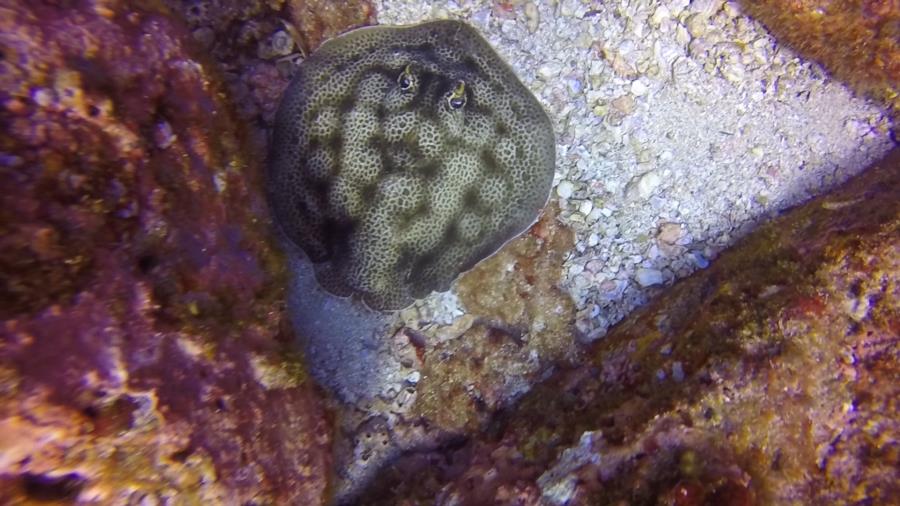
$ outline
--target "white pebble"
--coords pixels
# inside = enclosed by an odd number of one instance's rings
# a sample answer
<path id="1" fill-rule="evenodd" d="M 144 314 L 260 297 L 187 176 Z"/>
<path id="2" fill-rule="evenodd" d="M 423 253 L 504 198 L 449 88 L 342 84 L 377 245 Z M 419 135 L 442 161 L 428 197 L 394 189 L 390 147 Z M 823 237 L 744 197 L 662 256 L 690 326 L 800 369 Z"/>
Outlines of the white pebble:
<path id="1" fill-rule="evenodd" d="M 567 180 L 562 180 L 558 185 L 556 191 L 559 197 L 563 199 L 569 199 L 572 195 L 574 191 L 574 187 L 573 183 Z"/>
<path id="2" fill-rule="evenodd" d="M 660 185 L 662 182 L 660 175 L 654 171 L 649 171 L 641 176 L 637 183 L 637 190 L 640 197 L 645 199 L 649 198 Z"/>
<path id="3" fill-rule="evenodd" d="M 53 95 L 51 91 L 45 88 L 40 88 L 33 92 L 32 97 L 35 103 L 42 107 L 47 107 L 52 103 L 53 99 Z"/>
<path id="4" fill-rule="evenodd" d="M 586 216 L 590 215 L 593 209 L 593 204 L 591 200 L 586 200 L 581 202 L 579 206 L 579 212 Z"/>
<path id="5" fill-rule="evenodd" d="M 677 16 L 687 7 L 691 0 L 671 0 L 668 5 L 673 16 Z"/>
<path id="6" fill-rule="evenodd" d="M 709 18 L 718 11 L 721 7 L 722 2 L 719 0 L 694 0 L 690 2 L 690 7 L 691 11 L 696 12 L 704 17 Z"/>
<path id="7" fill-rule="evenodd" d="M 587 221 L 591 223 L 596 222 L 603 214 L 603 213 L 602 209 L 598 208 L 594 208 L 587 217 Z"/>
<path id="8" fill-rule="evenodd" d="M 636 96 L 641 96 L 647 93 L 649 90 L 648 86 L 639 80 L 634 80 L 631 85 L 631 93 Z"/>
<path id="9" fill-rule="evenodd" d="M 578 95 L 582 91 L 583 87 L 581 80 L 577 78 L 570 78 L 566 81 L 571 95 Z"/>
<path id="10" fill-rule="evenodd" d="M 735 84 L 739 84 L 743 82 L 745 78 L 745 71 L 743 65 L 736 63 L 735 64 L 727 65 L 720 70 L 723 76 L 729 81 Z"/>
<path id="11" fill-rule="evenodd" d="M 703 36 L 706 32 L 708 28 L 707 24 L 708 20 L 705 16 L 698 14 L 693 14 L 688 18 L 686 23 L 688 31 L 695 39 Z"/>
<path id="12" fill-rule="evenodd" d="M 635 279 L 642 287 L 645 287 L 662 284 L 663 280 L 662 272 L 656 269 L 640 268 L 636 270 Z"/>
<path id="13" fill-rule="evenodd" d="M 669 18 L 671 14 L 668 8 L 664 5 L 659 5 L 655 10 L 653 14 L 650 19 L 652 26 L 657 27 L 665 20 Z"/>
<path id="14" fill-rule="evenodd" d="M 561 70 L 561 68 L 559 65 L 551 64 L 544 64 L 537 69 L 537 73 L 540 78 L 546 81 L 549 81 L 554 78 L 557 77 Z"/>
<path id="15" fill-rule="evenodd" d="M 487 27 L 491 16 L 491 12 L 489 8 L 485 8 L 475 12 L 472 16 L 473 23 L 481 27 Z"/>
<path id="16" fill-rule="evenodd" d="M 586 49 L 590 48 L 594 41 L 593 37 L 591 36 L 590 32 L 586 31 L 582 31 L 578 36 L 575 41 L 576 46 L 582 49 Z"/>

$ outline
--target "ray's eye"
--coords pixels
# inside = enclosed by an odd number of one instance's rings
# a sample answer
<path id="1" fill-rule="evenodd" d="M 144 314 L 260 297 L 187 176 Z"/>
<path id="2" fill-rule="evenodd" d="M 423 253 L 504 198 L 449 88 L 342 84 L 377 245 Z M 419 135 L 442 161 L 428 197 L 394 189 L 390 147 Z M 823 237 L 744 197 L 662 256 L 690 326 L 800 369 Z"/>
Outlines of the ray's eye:
<path id="1" fill-rule="evenodd" d="M 455 87 L 449 95 L 447 99 L 448 101 L 448 105 L 453 109 L 461 109 L 466 103 L 465 82 L 461 80 L 457 82 Z"/>
<path id="2" fill-rule="evenodd" d="M 408 64 L 403 71 L 398 77 L 397 81 L 400 89 L 405 91 L 411 89 L 413 85 L 413 75 L 411 69 Z"/>

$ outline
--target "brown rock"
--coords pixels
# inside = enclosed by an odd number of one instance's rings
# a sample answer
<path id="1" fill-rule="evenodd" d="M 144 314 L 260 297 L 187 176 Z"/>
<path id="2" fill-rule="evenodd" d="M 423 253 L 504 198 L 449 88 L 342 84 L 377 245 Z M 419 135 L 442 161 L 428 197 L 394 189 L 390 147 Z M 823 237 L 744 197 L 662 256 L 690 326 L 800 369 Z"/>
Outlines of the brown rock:
<path id="1" fill-rule="evenodd" d="M 682 235 L 682 225 L 679 223 L 666 222 L 661 224 L 657 236 L 657 240 L 662 243 L 669 244 L 675 244 Z"/>
<path id="2" fill-rule="evenodd" d="M 213 71 L 191 51 L 190 33 L 163 12 L 111 2 L 53 8 L 40 2 L 19 2 L 4 6 L 0 22 L 0 122 L 6 127 L 0 142 L 0 376 L 0 504 L 46 501 L 113 504 L 156 502 L 317 504 L 323 502 L 330 463 L 331 430 L 323 404 L 296 356 L 284 345 L 294 340 L 282 322 L 283 262 L 271 246 L 266 208 L 260 189 L 260 155 L 244 145 L 242 124 L 236 122 Z"/>
<path id="3" fill-rule="evenodd" d="M 792 46 L 805 56 L 819 61 L 839 79 L 848 83 L 857 91 L 883 100 L 893 108 L 895 115 L 900 113 L 900 3 L 895 0 L 853 0 L 838 2 L 827 0 L 807 0 L 786 2 L 781 0 L 745 0 L 740 2 L 747 13 L 763 22 L 779 40 Z"/>
<path id="4" fill-rule="evenodd" d="M 635 313 L 593 346 L 586 364 L 556 374 L 529 392 L 515 408 L 485 424 L 488 430 L 463 443 L 407 455 L 382 474 L 371 491 L 372 503 L 407 504 L 433 501 L 440 504 L 852 504 L 866 501 L 886 505 L 900 494 L 900 417 L 898 413 L 900 352 L 900 149 L 830 195 L 817 198 L 765 225 L 723 255 L 710 267 L 675 285 L 665 295 Z"/>
<path id="5" fill-rule="evenodd" d="M 460 279 L 457 292 L 469 315 L 469 327 L 459 337 L 439 343 L 425 353 L 417 401 L 412 410 L 433 425 L 447 431 L 472 430 L 498 409 L 502 408 L 534 384 L 540 375 L 557 362 L 570 358 L 575 307 L 569 295 L 559 287 L 564 256 L 572 247 L 575 235 L 556 220 L 558 209 L 551 204 L 537 223 L 524 235 L 513 240 L 494 255 L 480 263 Z"/>
<path id="6" fill-rule="evenodd" d="M 356 27 L 372 23 L 375 11 L 370 2 L 358 0 L 339 2 L 328 0 L 294 0 L 288 2 L 288 12 L 293 23 L 301 35 L 302 45 L 308 54 L 315 50 L 321 43 L 344 32 L 350 27 Z"/>

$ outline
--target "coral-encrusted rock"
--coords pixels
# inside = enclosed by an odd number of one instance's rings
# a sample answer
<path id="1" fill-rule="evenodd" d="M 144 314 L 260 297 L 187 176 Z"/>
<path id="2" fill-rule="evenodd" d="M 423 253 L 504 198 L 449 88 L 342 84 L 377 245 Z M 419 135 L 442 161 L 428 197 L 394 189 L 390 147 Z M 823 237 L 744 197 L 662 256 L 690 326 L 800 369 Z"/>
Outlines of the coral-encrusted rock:
<path id="1" fill-rule="evenodd" d="M 489 423 L 490 430 L 462 446 L 406 456 L 376 480 L 369 497 L 380 495 L 384 504 L 414 504 L 437 497 L 437 504 L 653 504 L 681 505 L 818 504 L 889 504 L 900 495 L 900 414 L 896 400 L 900 398 L 900 225 L 900 155 L 899 149 L 860 177 L 828 195 L 813 200 L 766 225 L 726 253 L 711 267 L 677 284 L 661 298 L 632 315 L 592 347 L 587 364 L 557 374 L 528 393 L 517 407 Z"/>
<path id="2" fill-rule="evenodd" d="M 374 9 L 368 0 L 221 0 L 215 2 L 198 0 L 164 0 L 166 5 L 189 25 L 195 44 L 208 51 L 220 66 L 226 86 L 238 103 L 237 111 L 241 118 L 256 123 L 261 116 L 268 122 L 274 114 L 284 90 L 297 62 L 317 48 L 322 42 L 351 28 L 371 24 L 374 20 Z"/>
<path id="3" fill-rule="evenodd" d="M 550 204 L 529 232 L 513 240 L 498 252 L 461 277 L 458 287 L 459 296 L 469 314 L 457 323 L 467 325 L 459 337 L 436 343 L 423 354 L 422 379 L 413 411 L 435 428 L 453 432 L 474 429 L 495 412 L 508 406 L 526 391 L 554 364 L 573 361 L 576 357 L 571 345 L 575 307 L 568 294 L 559 287 L 563 259 L 573 246 L 574 234 L 557 220 L 558 208 Z"/>
<path id="4" fill-rule="evenodd" d="M 240 503 L 316 504 L 322 502 L 330 462 L 330 430 L 324 407 L 298 360 L 284 346 L 294 340 L 282 322 L 283 262 L 270 245 L 269 220 L 260 190 L 260 153 L 242 149 L 241 127 L 232 118 L 213 73 L 187 49 L 191 35 L 161 13 L 108 2 L 59 9 L 32 2 L 15 2 L 0 15 L 0 118 L 4 131 L 0 144 L 0 331 L 0 503 L 50 499 L 110 504 L 155 503 Z"/>
<path id="5" fill-rule="evenodd" d="M 868 94 L 886 102 L 892 107 L 895 115 L 900 114 L 900 3 L 895 0 L 859 0 L 836 2 L 829 0 L 807 0 L 786 2 L 782 0 L 742 0 L 743 7 L 767 26 L 779 40 L 790 45 L 807 57 L 820 61 L 838 78 L 849 83 L 856 91 Z"/>

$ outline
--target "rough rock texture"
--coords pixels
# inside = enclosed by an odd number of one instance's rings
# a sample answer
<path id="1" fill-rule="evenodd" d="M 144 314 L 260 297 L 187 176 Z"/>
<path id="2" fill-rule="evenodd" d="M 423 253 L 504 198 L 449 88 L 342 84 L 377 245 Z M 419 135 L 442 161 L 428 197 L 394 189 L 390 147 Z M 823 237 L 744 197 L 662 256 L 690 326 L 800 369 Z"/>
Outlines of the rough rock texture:
<path id="1" fill-rule="evenodd" d="M 441 340 L 423 354 L 422 378 L 413 412 L 424 417 L 431 425 L 455 432 L 475 430 L 499 409 L 506 407 L 531 387 L 552 364 L 575 359 L 571 345 L 575 311 L 571 298 L 560 286 L 563 259 L 573 244 L 573 233 L 557 221 L 558 209 L 551 205 L 536 225 L 525 235 L 515 240 L 461 278 L 457 291 L 468 314 L 456 324 L 468 326 L 457 338 Z"/>
<path id="2" fill-rule="evenodd" d="M 374 309 L 401 309 L 435 291 L 445 291 L 458 276 L 533 224 L 548 198 L 555 167 L 555 138 L 548 116 L 531 93 L 475 29 L 463 22 L 446 20 L 405 27 L 365 27 L 330 40 L 303 62 L 280 105 L 273 129 L 267 184 L 273 211 L 285 233 L 315 263 L 317 277 L 325 289 L 339 296 L 357 296 Z"/>
<path id="3" fill-rule="evenodd" d="M 202 503 L 320 504 L 328 484 L 331 430 L 324 407 L 298 358 L 289 351 L 294 339 L 281 314 L 284 289 L 283 260 L 271 247 L 266 206 L 261 194 L 261 154 L 245 147 L 242 126 L 234 120 L 215 70 L 192 54 L 190 34 L 164 13 L 111 2 L 86 2 L 61 8 L 39 2 L 2 2 L 0 18 L 0 120 L 5 134 L 0 138 L 0 344 L 0 503 L 54 500 L 109 504 Z"/>
<path id="4" fill-rule="evenodd" d="M 895 115 L 900 115 L 900 4 L 895 0 L 852 0 L 837 2 L 829 0 L 807 0 L 787 2 L 780 0 L 741 0 L 742 4 L 747 13 L 763 22 L 779 40 L 792 46 L 806 56 L 822 63 L 838 78 L 850 84 L 855 90 L 885 101 L 892 107 Z"/>
<path id="5" fill-rule="evenodd" d="M 563 257 L 572 249 L 573 233 L 558 221 L 558 208 L 549 204 L 539 221 L 525 234 L 513 240 L 493 256 L 462 276 L 458 284 L 459 302 L 466 306 L 466 314 L 445 326 L 405 327 L 393 335 L 378 336 L 388 342 L 390 353 L 399 363 L 393 366 L 383 360 L 379 364 L 400 381 L 388 383 L 382 395 L 341 410 L 335 444 L 336 475 L 335 495 L 338 500 L 351 504 L 359 500 L 361 491 L 377 474 L 383 465 L 404 451 L 435 447 L 476 432 L 499 411 L 510 407 L 557 363 L 573 363 L 577 358 L 571 344 L 575 314 L 571 298 L 560 286 Z M 416 326 L 415 308 L 399 312 L 407 325 Z M 365 379 L 367 374 L 351 372 L 354 378 Z"/>
<path id="6" fill-rule="evenodd" d="M 280 97 L 299 61 L 318 47 L 321 42 L 353 27 L 372 24 L 375 10 L 367 0 L 351 0 L 338 2 L 324 0 L 163 0 L 170 10 L 186 23 L 190 29 L 194 45 L 208 53 L 215 61 L 240 118 L 257 127 L 250 132 L 261 146 L 265 143 L 263 128 L 272 118 Z"/>
<path id="7" fill-rule="evenodd" d="M 559 372 L 526 395 L 516 407 L 482 425 L 487 429 L 468 443 L 406 455 L 375 480 L 369 498 L 389 504 L 459 504 L 888 504 L 900 494 L 900 459 L 897 374 L 900 369 L 900 205 L 900 151 L 896 150 L 885 160 L 831 194 L 815 199 L 760 228 L 718 259 L 714 265 L 676 285 L 662 297 L 631 316 L 590 349 L 590 360 L 579 368 Z"/>

